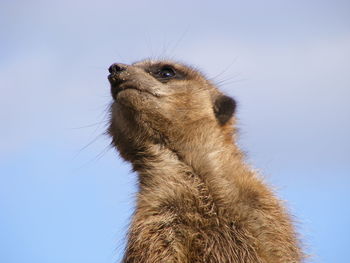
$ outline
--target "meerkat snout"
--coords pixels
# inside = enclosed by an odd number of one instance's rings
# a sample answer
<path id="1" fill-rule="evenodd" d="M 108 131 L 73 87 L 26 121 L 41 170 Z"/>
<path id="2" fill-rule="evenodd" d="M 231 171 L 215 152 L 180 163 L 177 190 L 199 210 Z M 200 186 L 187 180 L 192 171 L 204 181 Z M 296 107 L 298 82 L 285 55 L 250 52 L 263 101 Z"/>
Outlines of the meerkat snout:
<path id="1" fill-rule="evenodd" d="M 115 63 L 111 65 L 108 70 L 110 72 L 108 73 L 115 74 L 125 70 L 127 66 L 128 65 L 117 63 Z"/>
<path id="2" fill-rule="evenodd" d="M 121 86 L 126 80 L 124 76 L 122 76 L 122 72 L 123 74 L 127 70 L 129 66 L 125 64 L 117 63 L 113 63 L 108 69 L 109 72 L 108 79 L 111 85 L 111 93 L 114 100 L 116 100 L 117 96 L 117 94 L 122 90 L 126 88 Z"/>

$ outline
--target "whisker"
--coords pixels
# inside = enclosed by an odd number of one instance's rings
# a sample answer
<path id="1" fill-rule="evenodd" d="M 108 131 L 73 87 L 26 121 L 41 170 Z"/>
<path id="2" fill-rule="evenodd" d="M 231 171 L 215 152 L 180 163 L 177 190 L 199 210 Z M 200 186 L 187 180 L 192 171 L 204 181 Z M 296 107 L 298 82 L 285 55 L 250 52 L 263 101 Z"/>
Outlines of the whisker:
<path id="1" fill-rule="evenodd" d="M 74 157 L 73 158 L 73 159 L 77 158 L 82 151 L 86 149 L 98 140 L 100 137 L 105 135 L 105 133 L 103 133 L 96 136 L 96 137 L 87 144 L 78 150 Z"/>
<path id="2" fill-rule="evenodd" d="M 173 56 L 176 49 L 182 41 L 188 32 L 190 27 L 189 25 L 188 25 L 184 32 L 181 34 L 180 38 L 176 41 L 174 45 L 171 49 L 169 53 L 170 56 Z"/>
<path id="3" fill-rule="evenodd" d="M 219 82 L 216 82 L 216 85 L 221 86 L 225 86 L 233 84 L 242 82 L 248 80 L 243 78 L 242 79 L 230 80 L 232 81 L 228 80 L 224 80 Z"/>
<path id="4" fill-rule="evenodd" d="M 92 158 L 88 161 L 83 164 L 79 167 L 76 169 L 79 170 L 88 165 L 99 160 L 111 149 L 112 149 L 112 146 L 111 145 L 107 145 L 101 152 L 94 157 Z"/>
<path id="5" fill-rule="evenodd" d="M 218 74 L 208 79 L 211 81 L 215 81 L 216 78 L 218 78 L 227 72 L 237 60 L 237 57 L 235 58 L 230 62 L 228 66 L 227 66 Z"/>
<path id="6" fill-rule="evenodd" d="M 100 125 L 100 124 L 108 122 L 106 120 L 102 120 L 104 121 L 94 123 L 92 124 L 82 126 L 78 127 L 70 128 L 74 130 L 77 129 L 82 129 L 97 126 L 95 125 Z"/>

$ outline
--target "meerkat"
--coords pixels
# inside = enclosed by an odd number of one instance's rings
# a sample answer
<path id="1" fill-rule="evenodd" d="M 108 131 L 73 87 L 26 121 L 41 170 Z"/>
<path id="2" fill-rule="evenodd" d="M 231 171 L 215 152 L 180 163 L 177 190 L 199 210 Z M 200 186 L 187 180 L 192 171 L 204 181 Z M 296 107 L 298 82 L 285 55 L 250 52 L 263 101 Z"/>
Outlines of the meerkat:
<path id="1" fill-rule="evenodd" d="M 291 219 L 285 208 L 273 192 L 244 160 L 244 156 L 236 144 L 235 115 L 236 104 L 235 100 L 219 91 L 217 87 L 196 69 L 173 61 L 159 61 L 145 60 L 129 65 L 116 63 L 109 67 L 109 79 L 113 101 L 111 108 L 110 126 L 108 130 L 113 144 L 125 160 L 131 162 L 133 168 L 138 174 L 138 191 L 136 199 L 136 208 L 130 226 L 123 262 L 170 262 L 193 263 L 198 262 L 215 263 L 292 263 L 303 262 L 304 256 Z"/>

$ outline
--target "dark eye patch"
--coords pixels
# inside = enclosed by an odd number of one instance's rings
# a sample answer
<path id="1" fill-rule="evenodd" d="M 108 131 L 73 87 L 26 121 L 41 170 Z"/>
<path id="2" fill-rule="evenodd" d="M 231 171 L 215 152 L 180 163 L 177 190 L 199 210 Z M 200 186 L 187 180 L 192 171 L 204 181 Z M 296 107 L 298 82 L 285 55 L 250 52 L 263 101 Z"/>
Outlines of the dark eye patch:
<path id="1" fill-rule="evenodd" d="M 147 72 L 154 76 L 155 78 L 164 83 L 169 81 L 173 79 L 182 80 L 180 79 L 185 79 L 185 75 L 182 71 L 175 68 L 171 65 L 161 65 L 157 64 L 159 65 L 152 65 L 145 71 Z"/>
<path id="2" fill-rule="evenodd" d="M 158 76 L 159 74 L 159 77 L 166 79 L 174 78 L 176 76 L 176 72 L 173 68 L 168 66 L 166 66 L 162 67 L 159 71 Z"/>

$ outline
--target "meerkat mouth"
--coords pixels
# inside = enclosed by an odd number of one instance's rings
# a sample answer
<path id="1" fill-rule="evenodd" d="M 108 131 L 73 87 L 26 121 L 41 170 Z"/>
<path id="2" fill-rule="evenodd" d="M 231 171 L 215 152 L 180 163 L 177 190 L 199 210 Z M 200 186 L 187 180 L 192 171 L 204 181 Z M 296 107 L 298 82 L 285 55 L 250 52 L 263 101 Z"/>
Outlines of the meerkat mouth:
<path id="1" fill-rule="evenodd" d="M 151 95 L 155 97 L 159 97 L 160 96 L 150 90 L 140 88 L 134 85 L 130 81 L 124 80 L 122 80 L 118 78 L 112 74 L 111 73 L 108 77 L 109 80 L 111 85 L 111 94 L 114 100 L 118 100 L 117 99 L 118 94 L 127 90 L 133 90 L 138 91 L 139 94 L 144 93 Z"/>
<path id="2" fill-rule="evenodd" d="M 119 85 L 111 85 L 111 93 L 114 100 L 116 100 L 119 93 L 123 92 L 127 90 L 133 90 L 141 92 L 142 91 L 138 89 L 134 86 L 126 84 L 126 85 L 121 84 Z"/>
<path id="3" fill-rule="evenodd" d="M 118 75 L 111 73 L 113 74 L 108 75 L 108 79 L 110 83 L 111 87 L 111 94 L 114 100 L 118 99 L 117 98 L 117 95 L 121 92 L 128 89 L 133 89 L 137 90 L 138 89 L 134 86 L 127 83 L 127 80 L 122 79 L 117 76 Z"/>

